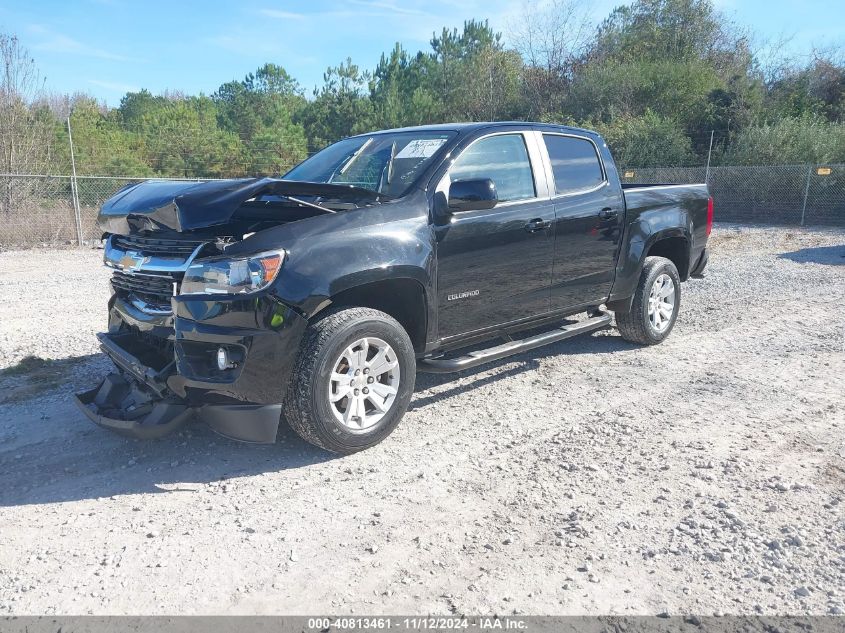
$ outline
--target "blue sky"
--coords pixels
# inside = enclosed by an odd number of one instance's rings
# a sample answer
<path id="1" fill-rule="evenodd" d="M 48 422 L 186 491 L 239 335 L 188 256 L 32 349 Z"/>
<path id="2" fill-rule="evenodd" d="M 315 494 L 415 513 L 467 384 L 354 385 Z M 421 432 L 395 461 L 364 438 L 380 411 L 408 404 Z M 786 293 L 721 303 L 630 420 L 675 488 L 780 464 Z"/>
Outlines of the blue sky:
<path id="1" fill-rule="evenodd" d="M 349 56 L 363 68 L 373 69 L 382 51 L 389 51 L 397 40 L 410 50 L 427 49 L 432 32 L 446 26 L 460 26 L 466 18 L 485 18 L 507 36 L 508 26 L 521 14 L 522 0 L 365 0 L 290 2 L 251 0 L 225 2 L 184 0 L 133 2 L 126 0 L 5 0 L 0 6 L 0 30 L 15 32 L 34 57 L 46 79 L 48 89 L 59 92 L 87 92 L 115 106 L 126 91 L 146 88 L 155 93 L 174 88 L 189 93 L 211 93 L 224 81 L 239 79 L 268 60 L 283 66 L 310 92 L 321 80 L 325 68 Z M 845 0 L 716 0 L 717 7 L 739 22 L 749 26 L 763 39 L 791 36 L 789 48 L 802 54 L 815 45 L 845 44 Z M 603 18 L 618 1 L 600 0 L 586 3 L 595 19 Z"/>

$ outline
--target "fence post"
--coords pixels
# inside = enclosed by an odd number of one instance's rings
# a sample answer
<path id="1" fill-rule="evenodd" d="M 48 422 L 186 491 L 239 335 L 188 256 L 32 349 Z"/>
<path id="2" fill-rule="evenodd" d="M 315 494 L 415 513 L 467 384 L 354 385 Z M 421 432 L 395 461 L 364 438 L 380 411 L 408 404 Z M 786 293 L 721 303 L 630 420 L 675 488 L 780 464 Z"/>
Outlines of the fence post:
<path id="1" fill-rule="evenodd" d="M 714 136 L 714 130 L 711 130 L 710 140 L 709 145 L 706 168 L 705 177 L 705 184 L 709 184 L 709 173 L 711 160 L 712 148 Z"/>
<path id="2" fill-rule="evenodd" d="M 805 218 L 808 195 L 811 177 L 812 171 L 812 165 L 808 165 L 807 175 L 804 194 L 803 201 L 801 217 L 800 226 L 804 226 L 805 222 Z"/>
<path id="3" fill-rule="evenodd" d="M 83 234 L 82 227 L 81 212 L 78 194 L 78 187 L 73 146 L 70 118 L 68 115 L 67 120 L 67 125 L 69 140 L 71 164 L 72 169 L 71 184 L 71 189 L 72 201 L 74 209 L 78 246 L 83 246 Z"/>

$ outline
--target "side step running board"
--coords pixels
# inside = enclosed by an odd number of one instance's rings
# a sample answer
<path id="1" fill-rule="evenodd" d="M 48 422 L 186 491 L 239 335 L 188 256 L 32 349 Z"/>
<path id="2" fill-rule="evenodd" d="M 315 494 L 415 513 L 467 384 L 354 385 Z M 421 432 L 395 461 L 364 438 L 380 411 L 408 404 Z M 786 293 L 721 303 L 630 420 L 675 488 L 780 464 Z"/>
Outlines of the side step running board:
<path id="1" fill-rule="evenodd" d="M 475 367 L 482 364 L 497 360 L 542 346 L 605 327 L 610 325 L 612 318 L 611 314 L 602 314 L 579 322 L 571 324 L 521 340 L 512 341 L 493 347 L 482 350 L 473 351 L 464 356 L 446 359 L 421 359 L 417 364 L 418 371 L 432 373 L 448 373 Z"/>

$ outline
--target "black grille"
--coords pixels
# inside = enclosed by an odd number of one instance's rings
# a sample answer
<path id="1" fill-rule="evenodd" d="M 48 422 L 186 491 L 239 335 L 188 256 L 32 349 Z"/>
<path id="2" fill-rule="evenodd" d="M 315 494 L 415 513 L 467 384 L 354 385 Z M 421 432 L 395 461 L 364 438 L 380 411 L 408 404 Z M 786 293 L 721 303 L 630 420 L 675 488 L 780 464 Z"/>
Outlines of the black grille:
<path id="1" fill-rule="evenodd" d="M 112 245 L 116 248 L 123 250 L 139 251 L 146 255 L 165 255 L 169 256 L 178 255 L 182 255 L 186 256 L 192 253 L 204 240 L 174 240 L 145 238 L 134 236 L 113 235 L 112 239 Z"/>
<path id="2" fill-rule="evenodd" d="M 116 293 L 123 298 L 130 299 L 134 297 L 148 304 L 153 308 L 159 310 L 169 310 L 171 306 L 170 300 L 173 295 L 173 284 L 176 279 L 169 274 L 139 273 L 129 273 L 121 271 L 114 271 L 111 282 Z"/>

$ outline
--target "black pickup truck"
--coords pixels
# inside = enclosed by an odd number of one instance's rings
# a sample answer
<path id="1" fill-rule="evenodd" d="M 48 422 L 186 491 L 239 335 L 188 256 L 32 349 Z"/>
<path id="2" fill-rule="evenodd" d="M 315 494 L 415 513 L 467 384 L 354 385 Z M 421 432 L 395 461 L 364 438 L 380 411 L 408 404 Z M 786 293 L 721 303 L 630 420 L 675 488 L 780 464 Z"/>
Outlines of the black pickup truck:
<path id="1" fill-rule="evenodd" d="M 657 344 L 669 334 L 679 313 L 681 282 L 703 273 L 714 208 L 705 185 L 623 186 L 605 142 L 595 132 L 553 125 L 514 122 L 441 125 L 385 131 L 347 138 L 306 159 L 283 177 L 199 182 L 148 181 L 124 187 L 103 205 L 97 222 L 105 233 L 104 263 L 112 270 L 108 331 L 99 335 L 101 346 L 117 368 L 95 389 L 75 396 L 80 409 L 95 423 L 131 437 L 158 438 L 196 417 L 221 434 L 244 441 L 274 442 L 281 419 L 308 441 L 333 452 L 350 453 L 379 443 L 394 429 L 410 404 L 417 371 L 455 372 L 610 325 L 613 311 L 621 337 L 640 344 Z"/>

